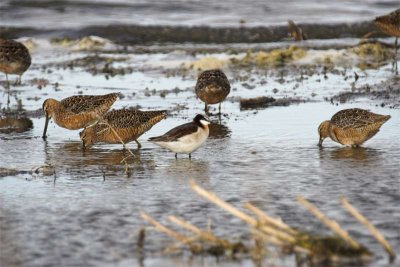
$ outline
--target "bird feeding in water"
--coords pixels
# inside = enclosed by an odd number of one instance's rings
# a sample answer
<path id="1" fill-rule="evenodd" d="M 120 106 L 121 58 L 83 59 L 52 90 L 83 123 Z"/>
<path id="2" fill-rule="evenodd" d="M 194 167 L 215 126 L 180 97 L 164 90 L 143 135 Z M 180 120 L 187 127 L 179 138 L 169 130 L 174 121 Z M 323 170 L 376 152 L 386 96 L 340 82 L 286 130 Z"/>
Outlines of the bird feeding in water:
<path id="1" fill-rule="evenodd" d="M 94 123 L 101 118 L 102 115 L 107 112 L 119 96 L 119 93 L 110 93 L 112 94 L 100 95 L 81 95 L 68 97 L 60 101 L 51 98 L 47 99 L 43 102 L 43 109 L 46 119 L 42 138 L 46 140 L 46 134 L 49 120 L 53 118 L 54 122 L 59 126 L 71 130 L 77 130 L 88 126 Z"/>
<path id="2" fill-rule="evenodd" d="M 134 140 L 140 149 L 141 145 L 137 139 L 143 134 L 152 128 L 158 122 L 166 118 L 167 114 L 166 110 L 152 111 L 145 111 L 126 109 L 122 109 L 118 110 L 113 110 L 106 113 L 98 123 L 86 128 L 80 133 L 80 137 L 83 143 L 84 148 L 91 146 L 92 144 L 100 142 L 114 144 L 123 142 L 125 144 Z"/>
<path id="3" fill-rule="evenodd" d="M 355 147 L 359 146 L 379 132 L 380 127 L 388 120 L 392 117 L 389 115 L 382 115 L 373 113 L 367 110 L 356 108 L 352 109 L 348 109 L 342 110 L 333 115 L 332 119 L 321 123 L 318 129 L 319 135 L 319 146 L 321 146 L 325 138 L 329 137 L 334 141 L 344 145 L 349 145 Z"/>
<path id="4" fill-rule="evenodd" d="M 219 103 L 219 113 L 221 113 L 221 102 L 224 101 L 227 96 L 230 92 L 230 84 L 226 76 L 221 70 L 217 69 L 213 69 L 211 70 L 207 70 L 201 73 L 198 78 L 195 88 L 196 95 L 205 103 L 205 112 L 208 113 L 208 105 L 215 104 Z"/>
<path id="5" fill-rule="evenodd" d="M 208 118 L 200 114 L 199 114 L 194 117 L 193 121 L 176 127 L 172 129 L 163 135 L 155 137 L 150 138 L 149 141 L 164 148 L 168 149 L 175 152 L 175 158 L 177 158 L 177 153 L 189 153 L 189 159 L 191 159 L 191 153 L 195 151 L 205 142 L 209 135 L 209 126 L 210 122 Z"/>

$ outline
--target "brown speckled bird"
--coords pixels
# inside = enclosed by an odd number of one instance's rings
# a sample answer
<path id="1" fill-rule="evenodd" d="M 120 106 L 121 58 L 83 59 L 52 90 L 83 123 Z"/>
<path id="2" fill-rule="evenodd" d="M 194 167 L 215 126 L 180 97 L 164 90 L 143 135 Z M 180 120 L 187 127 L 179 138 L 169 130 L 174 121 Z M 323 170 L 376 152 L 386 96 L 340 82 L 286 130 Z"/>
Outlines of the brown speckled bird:
<path id="1" fill-rule="evenodd" d="M 395 42 L 395 60 L 396 60 L 398 41 L 398 37 L 400 37 L 400 9 L 398 9 L 386 15 L 375 18 L 374 23 L 384 32 L 389 35 L 396 37 Z M 397 60 L 396 62 L 396 69 L 397 67 Z"/>
<path id="2" fill-rule="evenodd" d="M 43 139 L 46 139 L 46 132 L 50 118 L 53 118 L 54 122 L 61 127 L 72 130 L 80 129 L 86 127 L 100 119 L 103 114 L 107 112 L 118 97 L 120 93 L 112 93 L 105 95 L 84 95 L 72 96 L 59 101 L 51 98 L 47 99 L 43 103 L 43 109 L 46 119 L 43 135 Z"/>
<path id="3" fill-rule="evenodd" d="M 140 149 L 141 145 L 137 139 L 143 134 L 152 128 L 158 122 L 166 118 L 167 114 L 166 110 L 154 111 L 145 111 L 125 109 L 118 110 L 112 110 L 103 115 L 103 119 L 94 125 L 86 128 L 80 133 L 80 137 L 83 143 L 84 148 L 88 147 L 95 143 L 99 142 L 115 144 L 120 142 L 127 143 L 134 140 Z"/>
<path id="4" fill-rule="evenodd" d="M 344 145 L 349 145 L 356 147 L 373 137 L 384 123 L 392 117 L 389 115 L 381 115 L 370 112 L 370 111 L 357 108 L 352 109 L 346 109 L 338 112 L 332 117 L 330 121 L 325 121 L 321 123 L 318 129 L 319 135 L 320 135 L 319 144 L 321 146 L 325 138 L 329 137 L 334 141 Z"/>
<path id="5" fill-rule="evenodd" d="M 227 96 L 230 92 L 230 84 L 225 74 L 221 70 L 217 69 L 207 70 L 201 73 L 198 78 L 195 88 L 196 95 L 205 103 L 205 112 L 208 112 L 208 104 L 215 104 L 219 103 L 219 114 L 221 111 L 221 103 Z"/>
<path id="6" fill-rule="evenodd" d="M 19 75 L 19 80 L 17 80 L 17 83 L 21 83 L 21 77 L 24 72 L 28 69 L 31 64 L 31 57 L 27 48 L 22 44 L 16 41 L 7 39 L 0 39 L 0 71 L 6 74 L 7 83 L 8 85 L 8 74 L 14 74 Z"/>

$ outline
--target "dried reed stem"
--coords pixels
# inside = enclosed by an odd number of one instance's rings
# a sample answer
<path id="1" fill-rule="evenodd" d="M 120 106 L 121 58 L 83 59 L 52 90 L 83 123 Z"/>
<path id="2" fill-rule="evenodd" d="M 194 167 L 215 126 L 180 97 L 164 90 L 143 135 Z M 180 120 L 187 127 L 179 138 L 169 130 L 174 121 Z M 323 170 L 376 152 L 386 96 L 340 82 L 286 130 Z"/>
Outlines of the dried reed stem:
<path id="1" fill-rule="evenodd" d="M 206 190 L 199 186 L 192 180 L 190 183 L 191 188 L 198 194 L 208 200 L 219 206 L 223 209 L 242 220 L 248 224 L 252 226 L 257 228 L 262 231 L 266 234 L 272 235 L 284 241 L 291 243 L 295 243 L 295 239 L 291 236 L 281 231 L 272 228 L 265 225 L 260 225 L 258 221 L 252 217 L 234 207 L 221 199 L 213 193 Z"/>
<path id="2" fill-rule="evenodd" d="M 361 223 L 365 225 L 368 229 L 372 235 L 377 241 L 377 242 L 381 244 L 385 250 L 389 255 L 389 257 L 393 260 L 395 259 L 396 255 L 394 251 L 383 235 L 379 232 L 379 230 L 372 225 L 358 210 L 351 205 L 345 197 L 340 197 L 340 201 L 344 208 L 355 218 Z"/>
<path id="3" fill-rule="evenodd" d="M 307 209 L 317 218 L 324 224 L 334 232 L 339 235 L 342 239 L 349 243 L 351 247 L 355 249 L 359 249 L 361 247 L 355 240 L 351 238 L 347 231 L 343 230 L 340 226 L 336 221 L 330 219 L 324 214 L 314 205 L 302 197 L 300 195 L 298 198 L 297 196 L 297 201 L 301 204 Z"/>
<path id="4" fill-rule="evenodd" d="M 136 157 L 135 155 L 127 146 L 123 141 L 119 134 L 116 131 L 109 123 L 103 120 L 103 121 L 100 122 L 100 124 L 104 124 L 108 126 L 114 134 L 119 140 L 123 146 L 123 148 L 127 150 L 132 156 L 132 157 Z"/>
<path id="5" fill-rule="evenodd" d="M 274 227 L 287 232 L 292 235 L 296 235 L 298 232 L 286 224 L 282 221 L 271 217 L 261 210 L 250 203 L 245 203 L 244 207 L 248 209 L 254 213 L 258 218 L 261 221 Z"/>
<path id="6" fill-rule="evenodd" d="M 182 219 L 178 218 L 174 216 L 169 216 L 168 219 L 172 222 L 196 234 L 200 237 L 206 240 L 217 243 L 225 247 L 231 247 L 231 245 L 228 241 L 221 239 L 217 237 L 211 233 L 200 229 L 194 225 Z"/>
<path id="7" fill-rule="evenodd" d="M 159 231 L 164 233 L 182 243 L 186 243 L 191 242 L 188 240 L 190 239 L 185 236 L 177 232 L 170 229 L 158 222 L 150 216 L 144 212 L 142 210 L 139 215 L 145 220 L 151 224 Z"/>

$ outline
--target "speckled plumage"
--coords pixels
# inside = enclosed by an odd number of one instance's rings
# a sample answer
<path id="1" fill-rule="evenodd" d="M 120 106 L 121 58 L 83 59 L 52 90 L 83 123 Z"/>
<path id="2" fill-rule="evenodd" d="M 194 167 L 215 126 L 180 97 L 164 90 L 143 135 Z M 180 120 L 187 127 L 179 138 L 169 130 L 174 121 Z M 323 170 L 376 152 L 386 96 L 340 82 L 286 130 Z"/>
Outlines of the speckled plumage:
<path id="1" fill-rule="evenodd" d="M 205 111 L 208 111 L 207 104 L 214 104 L 221 103 L 227 96 L 230 92 L 230 84 L 226 76 L 222 71 L 217 69 L 208 70 L 201 73 L 198 78 L 195 88 L 196 95 L 205 103 Z"/>
<path id="2" fill-rule="evenodd" d="M 375 18 L 374 23 L 383 31 L 387 34 L 392 36 L 399 37 L 400 37 L 400 9 L 398 9 L 386 15 Z"/>
<path id="3" fill-rule="evenodd" d="M 382 115 L 373 113 L 367 110 L 356 108 L 352 109 L 345 109 L 334 114 L 330 121 L 322 122 L 319 128 L 320 140 L 320 146 L 322 143 L 324 138 L 329 137 L 334 141 L 344 145 L 356 146 L 360 145 L 374 136 L 385 122 L 390 119 L 390 115 Z"/>
<path id="4" fill-rule="evenodd" d="M 61 127 L 72 130 L 84 128 L 98 120 L 104 113 L 108 111 L 119 95 L 119 93 L 113 93 L 105 95 L 84 95 L 72 96 L 59 101 L 50 98 L 45 100 L 42 107 L 46 117 L 46 121 L 43 137 L 46 138 L 47 125 L 50 118 L 53 118 L 54 122 Z"/>
<path id="5" fill-rule="evenodd" d="M 140 148 L 140 144 L 137 140 L 140 136 L 152 128 L 157 123 L 166 117 L 167 113 L 165 110 L 155 111 L 145 111 L 125 109 L 118 110 L 112 110 L 103 115 L 103 119 L 96 124 L 83 130 L 80 134 L 81 139 L 85 148 L 95 143 L 100 142 L 116 144 L 114 143 L 120 143 L 119 136 L 125 144 L 134 140 L 135 140 Z M 110 126 L 115 130 L 118 135 L 117 137 L 110 127 Z"/>
<path id="6" fill-rule="evenodd" d="M 21 75 L 28 69 L 31 64 L 31 57 L 27 48 L 22 44 L 16 41 L 12 40 L 4 39 L 0 39 L 0 71 L 9 74 L 14 74 Z"/>

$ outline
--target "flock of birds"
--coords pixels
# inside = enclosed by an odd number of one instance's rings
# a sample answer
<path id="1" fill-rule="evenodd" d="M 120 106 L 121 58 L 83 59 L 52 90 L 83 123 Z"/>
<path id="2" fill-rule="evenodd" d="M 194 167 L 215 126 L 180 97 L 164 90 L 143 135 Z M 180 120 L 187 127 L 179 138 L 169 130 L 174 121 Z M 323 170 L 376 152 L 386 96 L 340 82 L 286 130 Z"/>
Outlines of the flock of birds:
<path id="1" fill-rule="evenodd" d="M 50 118 L 59 126 L 71 130 L 83 129 L 80 134 L 84 149 L 96 143 L 126 143 L 134 141 L 141 147 L 138 138 L 167 116 L 167 110 L 145 111 L 130 109 L 109 110 L 118 97 L 118 92 L 104 95 L 80 95 L 68 97 L 60 101 L 51 98 L 44 100 L 43 109 L 46 119 L 42 138 L 45 139 Z M 343 145 L 358 146 L 374 136 L 385 122 L 390 119 L 390 115 L 380 115 L 361 109 L 356 108 L 339 111 L 330 120 L 322 122 L 318 128 L 320 147 L 326 137 Z M 177 159 L 177 153 L 187 153 L 191 159 L 191 153 L 198 149 L 208 138 L 210 119 L 198 113 L 191 122 L 175 127 L 163 135 L 150 138 L 149 141 L 174 152 Z M 208 113 L 208 105 L 219 104 L 219 112 L 221 112 L 221 104 L 230 92 L 230 84 L 228 78 L 220 69 L 205 70 L 199 75 L 195 88 L 196 95 L 205 103 L 205 112 Z M 0 39 L 0 71 L 5 72 L 8 90 L 10 90 L 8 74 L 15 74 L 20 75 L 16 83 L 21 83 L 21 77 L 31 64 L 31 59 L 28 49 L 22 44 L 16 41 L 7 39 Z M 397 54 L 397 40 L 400 35 L 400 8 L 390 14 L 376 18 L 374 23 L 386 33 L 396 37 L 395 45 Z"/>

